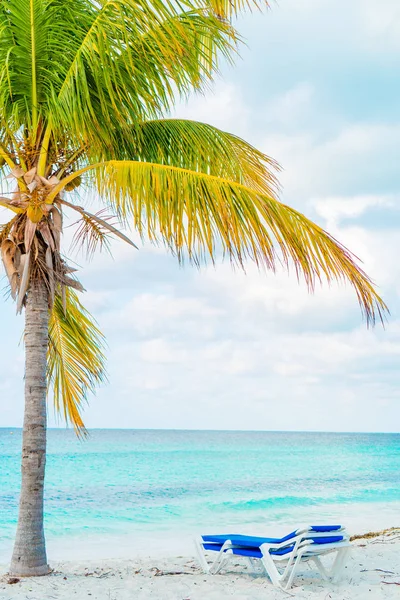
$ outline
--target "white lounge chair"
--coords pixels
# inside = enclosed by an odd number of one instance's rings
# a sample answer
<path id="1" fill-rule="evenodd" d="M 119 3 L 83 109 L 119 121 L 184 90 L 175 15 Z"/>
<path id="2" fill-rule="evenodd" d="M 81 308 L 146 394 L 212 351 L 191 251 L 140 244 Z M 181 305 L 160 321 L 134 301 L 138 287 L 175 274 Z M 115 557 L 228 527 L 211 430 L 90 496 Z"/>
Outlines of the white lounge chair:
<path id="1" fill-rule="evenodd" d="M 245 557 L 251 569 L 257 572 L 259 564 L 266 571 L 273 584 L 284 589 L 290 588 L 300 565 L 305 562 L 312 561 L 315 565 L 324 579 L 329 580 L 338 580 L 350 550 L 349 537 L 344 528 L 338 525 L 334 526 L 309 526 L 301 528 L 281 538 L 267 538 L 234 534 L 212 535 L 203 536 L 195 542 L 200 564 L 205 573 L 216 574 L 223 568 L 230 559 L 240 556 Z M 321 557 L 333 552 L 337 553 L 332 566 L 329 570 L 322 564 Z M 205 554 L 209 551 L 218 553 L 214 561 L 209 565 Z"/>

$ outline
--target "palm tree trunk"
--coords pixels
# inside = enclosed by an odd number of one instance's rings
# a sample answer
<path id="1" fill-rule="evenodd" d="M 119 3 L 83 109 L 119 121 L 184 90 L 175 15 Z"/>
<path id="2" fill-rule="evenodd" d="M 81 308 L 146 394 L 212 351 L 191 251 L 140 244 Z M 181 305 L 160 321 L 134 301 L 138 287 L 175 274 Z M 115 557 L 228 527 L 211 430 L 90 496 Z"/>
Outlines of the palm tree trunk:
<path id="1" fill-rule="evenodd" d="M 23 433 L 22 462 L 22 478 L 18 525 L 9 575 L 18 576 L 33 576 L 46 575 L 50 570 L 47 561 L 43 522 L 43 502 L 46 448 L 46 395 L 47 385 L 46 381 L 49 315 L 47 290 L 43 281 L 31 281 L 25 313 L 25 407 Z"/>

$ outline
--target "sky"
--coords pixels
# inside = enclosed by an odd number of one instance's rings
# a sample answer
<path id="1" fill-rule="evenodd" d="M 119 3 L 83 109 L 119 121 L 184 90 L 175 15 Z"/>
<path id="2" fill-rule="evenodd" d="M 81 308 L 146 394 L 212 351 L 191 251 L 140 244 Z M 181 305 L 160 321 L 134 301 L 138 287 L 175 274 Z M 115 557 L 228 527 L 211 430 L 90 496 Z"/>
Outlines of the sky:
<path id="1" fill-rule="evenodd" d="M 400 234 L 400 6 L 398 0 L 280 0 L 265 14 L 254 12 L 243 17 L 237 24 L 247 42 L 235 67 L 223 67 L 221 76 L 208 94 L 195 96 L 176 108 L 176 116 L 204 121 L 243 137 L 281 163 L 282 200 L 314 219 L 358 255 L 392 311 L 385 326 L 366 329 L 354 294 L 349 287 L 326 286 L 310 295 L 293 273 L 263 273 L 248 263 L 246 274 L 232 269 L 227 261 L 201 268 L 179 267 L 175 259 L 160 248 L 140 244 L 139 252 L 116 241 L 113 258 L 101 253 L 88 265 L 81 255 L 74 258 L 84 269 L 79 276 L 87 290 L 83 300 L 95 316 L 108 341 L 108 383 L 101 387 L 85 409 L 84 418 L 87 427 L 357 431 L 400 431 L 400 262 L 398 258 Z M 21 426 L 23 415 L 23 376 L 22 317 L 15 317 L 15 308 L 9 299 L 1 306 L 0 383 L 0 426 Z M 65 426 L 54 417 L 51 403 L 49 407 L 49 425 Z"/>

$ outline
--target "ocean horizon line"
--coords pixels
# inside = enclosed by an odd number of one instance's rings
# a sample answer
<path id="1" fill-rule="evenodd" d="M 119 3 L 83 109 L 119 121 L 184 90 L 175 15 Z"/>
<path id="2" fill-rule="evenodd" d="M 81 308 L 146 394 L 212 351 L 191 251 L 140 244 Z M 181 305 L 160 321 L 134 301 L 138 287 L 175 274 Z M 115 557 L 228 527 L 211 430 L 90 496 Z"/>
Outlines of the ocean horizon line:
<path id="1" fill-rule="evenodd" d="M 305 430 L 257 429 L 224 429 L 192 428 L 170 428 L 148 427 L 89 427 L 85 429 L 89 432 L 92 431 L 144 431 L 187 432 L 202 433 L 200 432 L 217 433 L 254 433 L 299 434 L 328 434 L 337 435 L 341 434 L 352 435 L 350 434 L 358 435 L 362 434 L 369 435 L 400 435 L 400 431 L 379 431 L 361 430 L 357 431 L 351 430 L 321 430 L 313 429 Z M 47 428 L 48 431 L 63 431 L 74 432 L 73 428 L 52 426 Z M 0 430 L 22 431 L 22 426 L 0 426 Z"/>

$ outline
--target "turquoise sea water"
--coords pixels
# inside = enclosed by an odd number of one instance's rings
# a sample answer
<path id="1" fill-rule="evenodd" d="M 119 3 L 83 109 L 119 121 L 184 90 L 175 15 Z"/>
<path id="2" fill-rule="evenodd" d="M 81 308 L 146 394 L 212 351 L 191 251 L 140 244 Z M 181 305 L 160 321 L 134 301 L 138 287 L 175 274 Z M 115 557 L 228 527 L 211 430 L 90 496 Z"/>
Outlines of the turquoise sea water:
<path id="1" fill-rule="evenodd" d="M 150 538 L 167 540 L 190 537 L 196 532 L 213 530 L 270 531 L 279 525 L 318 521 L 340 520 L 359 528 L 400 525 L 400 488 L 400 434 L 295 433 L 134 430 L 93 430 L 87 441 L 81 442 L 69 430 L 49 430 L 46 484 L 46 528 L 49 544 L 61 558 L 69 547 L 83 555 L 92 553 L 94 545 L 100 555 L 121 555 Z M 16 525 L 19 485 L 20 430 L 0 429 L 0 560 L 8 560 Z"/>

